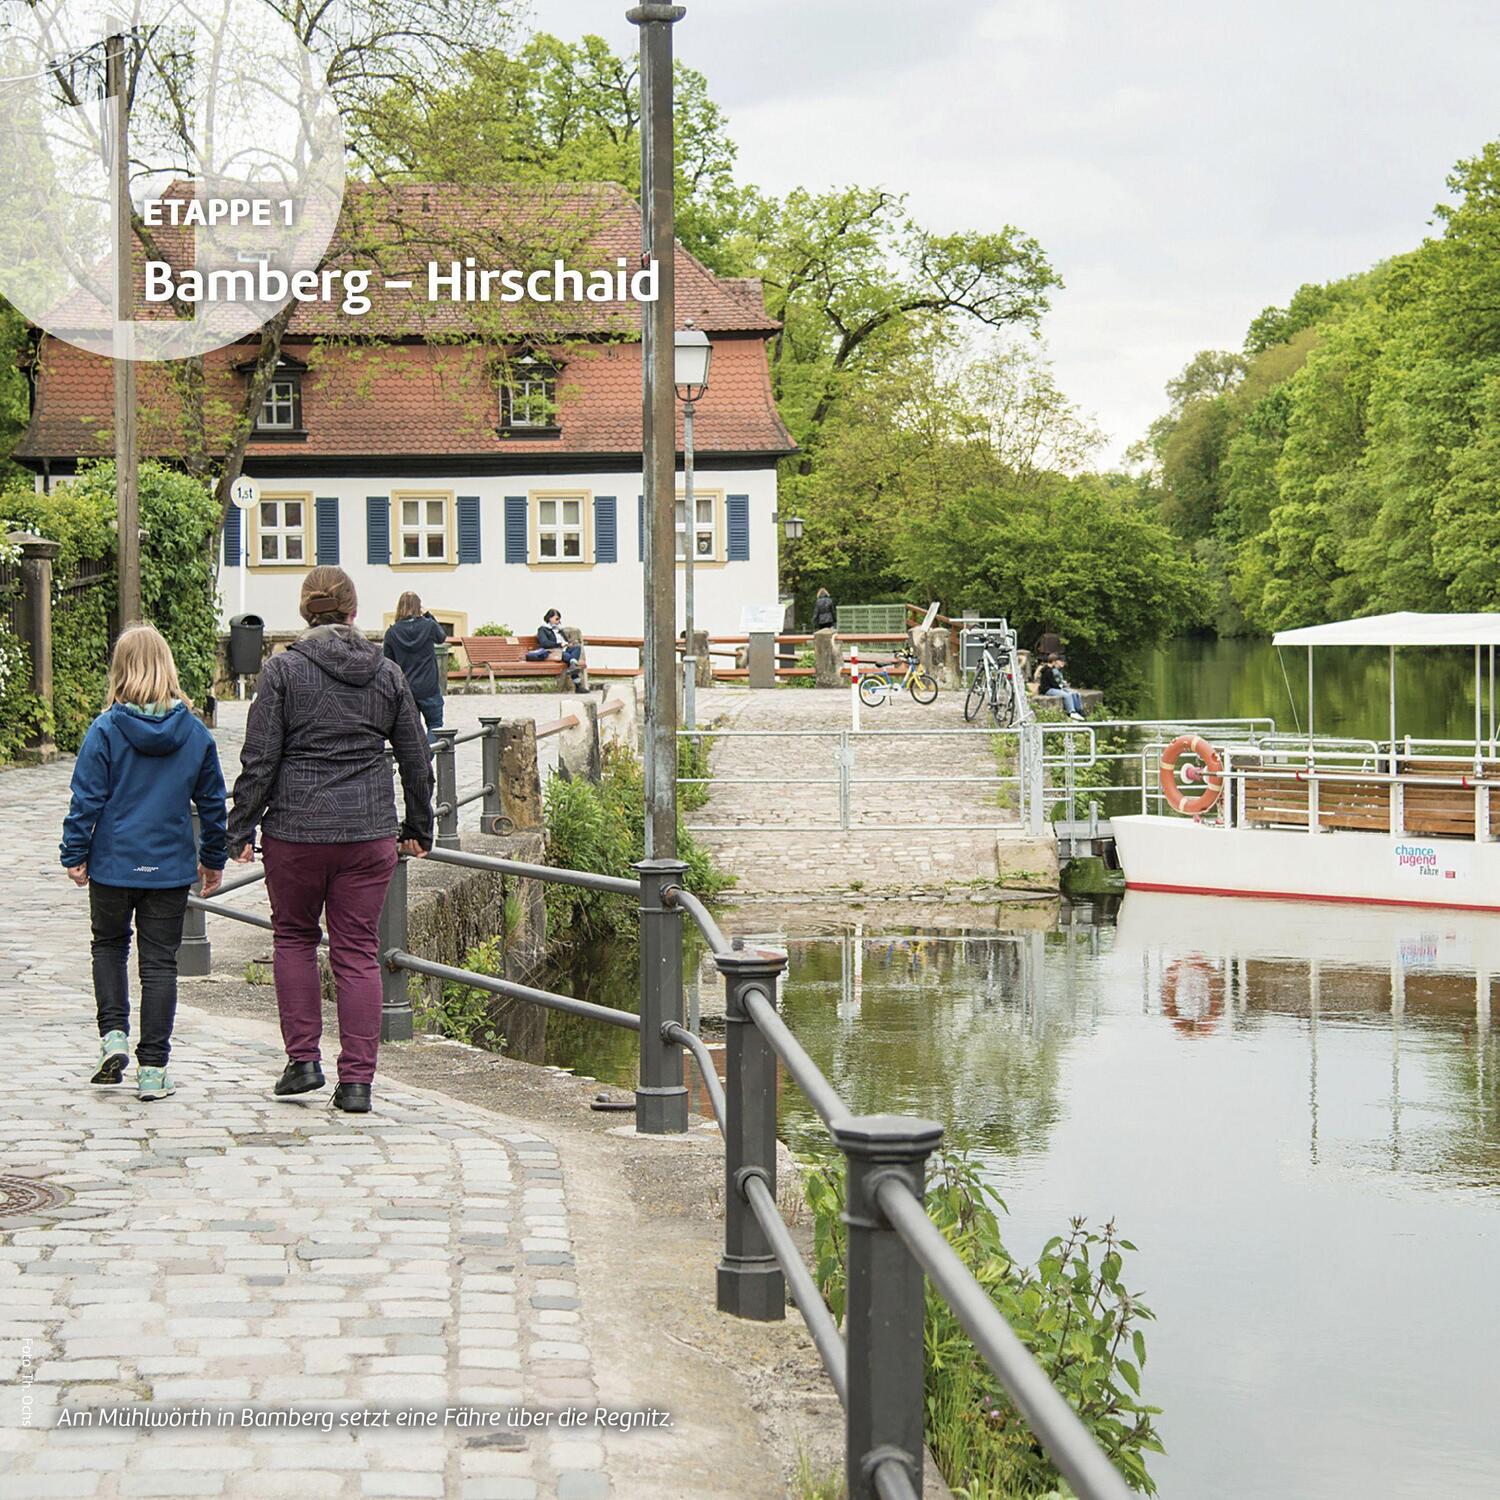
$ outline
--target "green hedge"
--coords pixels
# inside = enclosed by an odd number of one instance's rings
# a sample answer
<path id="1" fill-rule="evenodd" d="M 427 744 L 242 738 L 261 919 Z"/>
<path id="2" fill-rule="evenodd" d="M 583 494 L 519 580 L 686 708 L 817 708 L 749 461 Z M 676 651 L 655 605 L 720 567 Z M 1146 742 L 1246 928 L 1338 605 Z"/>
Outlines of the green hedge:
<path id="1" fill-rule="evenodd" d="M 201 706 L 212 689 L 218 616 L 214 539 L 218 518 L 217 503 L 204 483 L 150 461 L 141 465 L 139 486 L 142 529 L 142 610 L 171 643 L 185 693 Z M 76 478 L 43 495 L 19 481 L 0 494 L 0 531 L 26 530 L 51 538 L 62 545 L 53 576 L 56 586 L 68 582 L 85 562 L 113 556 L 115 545 L 114 464 L 104 461 L 84 468 Z M 107 676 L 110 620 L 117 607 L 117 581 L 113 573 L 105 582 L 69 597 L 66 607 L 53 609 L 54 735 L 62 749 L 76 751 L 89 724 L 102 706 Z M 31 727 L 35 725 L 40 705 L 30 704 Z"/>

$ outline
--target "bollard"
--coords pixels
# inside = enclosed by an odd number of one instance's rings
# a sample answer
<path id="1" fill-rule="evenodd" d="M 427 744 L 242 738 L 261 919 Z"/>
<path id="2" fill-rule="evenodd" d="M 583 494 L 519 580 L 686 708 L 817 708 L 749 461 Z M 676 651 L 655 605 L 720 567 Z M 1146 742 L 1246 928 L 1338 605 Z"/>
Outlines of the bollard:
<path id="1" fill-rule="evenodd" d="M 846 1413 L 846 1492 L 849 1500 L 877 1500 L 874 1466 L 888 1456 L 897 1457 L 908 1472 L 915 1494 L 923 1489 L 925 1288 L 923 1271 L 881 1211 L 875 1194 L 884 1178 L 894 1175 L 905 1180 L 920 1202 L 924 1194 L 926 1159 L 942 1140 L 943 1127 L 935 1122 L 891 1115 L 844 1118 L 832 1126 L 833 1139 L 846 1158 L 846 1329 L 848 1385 Z"/>
<path id="2" fill-rule="evenodd" d="M 776 1153 L 777 1059 L 773 1048 L 748 1015 L 745 992 L 756 987 L 774 1001 L 778 978 L 788 962 L 783 954 L 738 952 L 714 958 L 725 980 L 726 1008 L 725 1249 L 717 1270 L 717 1310 L 755 1321 L 773 1321 L 785 1318 L 784 1276 L 747 1198 L 745 1190 L 747 1177 L 758 1174 L 776 1197 Z"/>
<path id="3" fill-rule="evenodd" d="M 433 731 L 433 751 L 435 774 L 435 805 L 437 812 L 435 846 L 446 849 L 457 848 L 459 844 L 455 739 L 458 731 L 454 728 L 440 728 Z"/>
<path id="4" fill-rule="evenodd" d="M 662 900 L 667 887 L 680 884 L 688 866 L 676 859 L 643 859 L 632 866 L 641 879 L 640 918 L 640 1043 L 639 1082 L 636 1092 L 636 1130 L 643 1134 L 670 1134 L 687 1132 L 688 1093 L 683 1080 L 681 1046 L 662 1037 L 662 1028 L 669 1022 L 683 1023 L 682 912 Z"/>
<path id="5" fill-rule="evenodd" d="M 381 1041 L 401 1041 L 413 1039 L 414 1026 L 407 973 L 392 966 L 387 955 L 405 950 L 407 942 L 408 859 L 399 855 L 379 918 L 378 940 L 382 961 L 382 1002 Z"/>
<path id="6" fill-rule="evenodd" d="M 181 977 L 203 977 L 209 975 L 211 968 L 211 945 L 207 932 L 207 913 L 189 906 L 185 913 L 181 942 L 178 953 L 177 972 Z M 193 844 L 196 858 L 201 845 L 201 825 L 198 813 L 195 807 L 190 813 Z M 191 889 L 193 895 L 200 895 L 201 881 L 195 877 Z"/>
<path id="7" fill-rule="evenodd" d="M 479 722 L 485 732 L 481 744 L 482 781 L 485 789 L 481 807 L 481 832 L 488 835 L 499 835 L 510 831 L 510 824 L 503 811 L 501 793 L 500 716 L 479 716 Z"/>
<path id="8" fill-rule="evenodd" d="M 499 739 L 501 773 L 500 790 L 503 815 L 513 832 L 543 827 L 543 805 L 534 720 L 510 721 L 496 727 Z"/>

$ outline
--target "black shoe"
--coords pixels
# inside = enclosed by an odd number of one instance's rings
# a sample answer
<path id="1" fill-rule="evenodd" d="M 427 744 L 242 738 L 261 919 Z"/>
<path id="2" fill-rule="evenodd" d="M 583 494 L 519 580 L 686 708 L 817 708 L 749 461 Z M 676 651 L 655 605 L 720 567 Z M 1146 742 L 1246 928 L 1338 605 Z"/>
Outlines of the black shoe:
<path id="1" fill-rule="evenodd" d="M 343 1111 L 351 1113 L 366 1113 L 371 1111 L 371 1085 L 367 1083 L 338 1083 L 335 1088 L 332 1099 L 333 1105 Z"/>
<path id="2" fill-rule="evenodd" d="M 290 1060 L 274 1087 L 274 1093 L 278 1096 L 296 1095 L 322 1088 L 326 1081 L 319 1062 Z"/>

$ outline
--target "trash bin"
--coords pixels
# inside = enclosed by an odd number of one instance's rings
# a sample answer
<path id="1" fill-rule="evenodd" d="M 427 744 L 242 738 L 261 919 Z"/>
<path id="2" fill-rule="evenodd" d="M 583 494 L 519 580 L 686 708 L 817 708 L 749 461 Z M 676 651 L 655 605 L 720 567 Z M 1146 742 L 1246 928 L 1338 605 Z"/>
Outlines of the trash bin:
<path id="1" fill-rule="evenodd" d="M 241 614 L 230 618 L 229 625 L 228 667 L 231 676 L 257 675 L 262 665 L 265 626 L 262 617 L 254 614 Z"/>

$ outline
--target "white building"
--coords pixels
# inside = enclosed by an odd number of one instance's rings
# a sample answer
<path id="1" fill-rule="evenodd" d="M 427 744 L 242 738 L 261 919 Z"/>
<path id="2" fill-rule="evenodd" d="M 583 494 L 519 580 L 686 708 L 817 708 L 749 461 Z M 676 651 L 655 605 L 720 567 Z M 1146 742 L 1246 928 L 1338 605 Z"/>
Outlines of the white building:
<path id="1" fill-rule="evenodd" d="M 356 320 L 329 303 L 303 303 L 288 326 L 279 367 L 247 449 L 244 471 L 261 486 L 256 508 L 227 516 L 221 551 L 221 597 L 225 617 L 244 608 L 263 617 L 270 631 L 296 629 L 299 580 L 313 562 L 338 563 L 354 577 L 366 625 L 390 619 L 398 594 L 413 589 L 456 636 L 493 622 L 530 634 L 552 606 L 588 634 L 634 637 L 642 631 L 640 308 L 634 303 L 554 305 L 545 330 L 514 325 L 498 334 L 492 316 L 459 304 L 434 311 L 414 294 L 373 291 L 373 309 Z M 696 619 L 701 629 L 737 632 L 743 606 L 777 599 L 776 462 L 794 448 L 772 400 L 766 345 L 778 326 L 765 313 L 758 283 L 716 277 L 679 248 L 676 315 L 710 334 L 713 379 L 696 417 Z M 43 336 L 37 350 L 31 423 L 15 454 L 47 484 L 74 471 L 79 459 L 111 452 L 111 362 Z M 423 262 L 446 226 L 514 211 L 521 194 L 414 185 L 395 190 L 350 186 L 346 215 L 378 193 L 381 213 L 423 226 Z M 568 190 L 593 218 L 583 268 L 638 261 L 640 209 L 622 190 L 607 186 Z M 181 453 L 172 395 L 159 370 L 142 368 L 142 453 L 170 460 Z M 242 401 L 258 338 L 219 352 L 206 360 L 210 391 L 228 411 Z M 686 543 L 685 513 L 679 504 L 679 556 Z"/>

